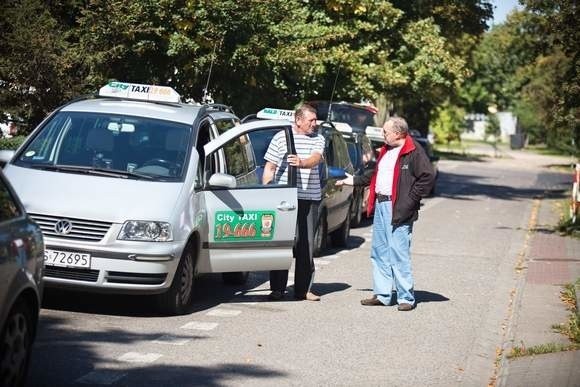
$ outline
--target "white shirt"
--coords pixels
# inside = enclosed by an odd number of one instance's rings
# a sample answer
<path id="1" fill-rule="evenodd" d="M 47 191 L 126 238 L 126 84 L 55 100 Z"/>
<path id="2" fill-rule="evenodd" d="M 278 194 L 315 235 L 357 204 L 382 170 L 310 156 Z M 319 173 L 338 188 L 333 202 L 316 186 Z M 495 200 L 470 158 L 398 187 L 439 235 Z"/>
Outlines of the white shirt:
<path id="1" fill-rule="evenodd" d="M 393 180 L 394 174 L 394 170 L 402 145 L 401 146 L 395 147 L 388 150 L 379 162 L 378 167 L 376 184 L 375 188 L 375 192 L 384 195 L 392 195 Z"/>

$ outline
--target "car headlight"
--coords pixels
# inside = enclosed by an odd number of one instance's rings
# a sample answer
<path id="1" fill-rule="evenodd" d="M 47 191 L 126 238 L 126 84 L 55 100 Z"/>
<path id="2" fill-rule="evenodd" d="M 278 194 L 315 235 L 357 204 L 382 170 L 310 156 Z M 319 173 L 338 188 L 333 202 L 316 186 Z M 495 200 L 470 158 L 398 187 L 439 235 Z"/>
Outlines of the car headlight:
<path id="1" fill-rule="evenodd" d="M 131 221 L 126 221 L 123 225 L 117 239 L 122 240 L 145 241 L 164 242 L 173 241 L 170 224 L 165 222 L 147 221 Z"/>

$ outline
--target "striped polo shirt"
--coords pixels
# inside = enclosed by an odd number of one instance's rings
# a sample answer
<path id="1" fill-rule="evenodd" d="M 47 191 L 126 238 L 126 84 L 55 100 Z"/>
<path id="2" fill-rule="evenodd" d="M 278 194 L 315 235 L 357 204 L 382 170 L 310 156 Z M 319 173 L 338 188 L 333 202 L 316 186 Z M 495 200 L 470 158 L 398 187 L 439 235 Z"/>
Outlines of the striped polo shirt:
<path id="1" fill-rule="evenodd" d="M 280 131 L 274 135 L 266 153 L 264 159 L 275 164 L 277 168 L 275 173 L 274 180 L 277 184 L 288 184 L 288 178 L 287 145 L 284 131 Z M 319 169 L 318 165 L 312 168 L 299 168 L 297 176 L 298 199 L 307 200 L 321 200 L 321 191 Z M 314 133 L 310 135 L 298 134 L 295 131 L 293 134 L 296 152 L 300 159 L 305 159 L 311 156 L 315 152 L 323 155 L 325 144 L 324 136 Z"/>

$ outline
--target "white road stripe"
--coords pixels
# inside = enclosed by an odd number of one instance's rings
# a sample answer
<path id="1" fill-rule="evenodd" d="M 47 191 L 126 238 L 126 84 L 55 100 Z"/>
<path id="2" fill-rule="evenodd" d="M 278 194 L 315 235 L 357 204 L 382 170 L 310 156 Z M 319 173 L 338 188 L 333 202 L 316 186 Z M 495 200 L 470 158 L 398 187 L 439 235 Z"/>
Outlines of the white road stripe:
<path id="1" fill-rule="evenodd" d="M 163 356 L 162 354 L 150 353 L 145 353 L 129 352 L 117 358 L 120 361 L 135 363 L 151 363 Z"/>
<path id="2" fill-rule="evenodd" d="M 182 329 L 196 330 L 209 331 L 214 329 L 219 325 L 218 323 L 210 322 L 204 322 L 194 321 L 186 324 L 180 327 Z"/>
<path id="3" fill-rule="evenodd" d="M 321 260 L 319 259 L 315 261 L 315 265 L 319 265 L 322 266 L 330 264 L 332 262 L 325 260 Z"/>
<path id="4" fill-rule="evenodd" d="M 111 385 L 127 375 L 127 373 L 115 370 L 95 370 L 79 378 L 74 382 L 84 384 L 103 385 Z"/>
<path id="5" fill-rule="evenodd" d="M 183 345 L 192 340 L 190 339 L 168 334 L 169 335 L 164 335 L 160 337 L 153 341 L 155 343 L 171 345 Z"/>
<path id="6" fill-rule="evenodd" d="M 214 309 L 206 313 L 206 315 L 211 316 L 225 317 L 229 317 L 236 316 L 242 313 L 242 311 L 241 310 L 227 309 Z"/>

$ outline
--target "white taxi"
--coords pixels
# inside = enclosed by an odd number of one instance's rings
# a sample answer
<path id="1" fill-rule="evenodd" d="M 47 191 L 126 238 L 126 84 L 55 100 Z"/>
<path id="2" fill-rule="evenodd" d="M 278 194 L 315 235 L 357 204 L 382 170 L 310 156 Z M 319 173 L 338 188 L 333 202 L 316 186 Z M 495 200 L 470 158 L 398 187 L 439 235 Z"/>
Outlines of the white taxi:
<path id="1" fill-rule="evenodd" d="M 154 295 L 160 307 L 169 314 L 187 313 L 192 300 L 193 281 L 198 273 L 223 273 L 225 281 L 244 282 L 248 271 L 288 269 L 291 264 L 296 222 L 297 194 L 295 178 L 286 185 L 261 185 L 250 133 L 286 131 L 289 153 L 293 147 L 290 122 L 283 120 L 268 120 L 242 124 L 229 108 L 223 105 L 197 105 L 181 103 L 179 94 L 169 87 L 111 82 L 94 97 L 76 100 L 57 109 L 38 126 L 16 152 L 0 154 L 0 158 L 7 163 L 4 170 L 32 218 L 41 226 L 45 239 L 45 281 L 47 287 L 75 288 L 88 291 Z"/>

